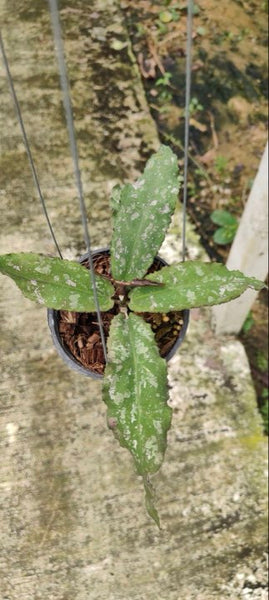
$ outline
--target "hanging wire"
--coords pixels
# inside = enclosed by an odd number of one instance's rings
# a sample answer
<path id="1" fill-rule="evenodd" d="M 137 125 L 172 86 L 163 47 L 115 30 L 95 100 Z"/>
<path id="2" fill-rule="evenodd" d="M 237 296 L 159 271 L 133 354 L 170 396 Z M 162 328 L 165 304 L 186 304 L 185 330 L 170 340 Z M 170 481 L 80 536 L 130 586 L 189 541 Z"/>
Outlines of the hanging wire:
<path id="1" fill-rule="evenodd" d="M 92 286 L 98 322 L 103 349 L 105 361 L 107 361 L 107 357 L 106 346 L 102 321 L 97 293 L 96 281 L 92 256 L 91 251 L 91 243 L 84 198 L 83 189 L 79 165 L 78 153 L 75 133 L 68 78 L 64 54 L 64 52 L 57 0 L 48 0 L 49 2 L 54 41 L 59 70 L 65 112 L 70 146 L 77 189 L 79 198 L 81 217 L 84 233 L 84 238 L 89 258 L 90 269 L 92 276 Z"/>
<path id="2" fill-rule="evenodd" d="M 4 65 L 6 72 L 12 96 L 16 111 L 18 120 L 21 130 L 24 143 L 26 150 L 32 173 L 34 181 L 41 204 L 52 238 L 58 253 L 61 259 L 63 258 L 57 241 L 54 233 L 53 229 L 46 207 L 44 198 L 41 190 L 37 173 L 33 159 L 24 124 L 19 104 L 15 90 L 11 73 L 10 71 L 8 62 L 1 33 L 0 31 L 0 47 Z"/>
<path id="3" fill-rule="evenodd" d="M 182 260 L 185 261 L 186 255 L 186 222 L 187 200 L 188 167 L 188 157 L 189 135 L 190 100 L 191 86 L 192 50 L 192 34 L 193 0 L 188 0 L 187 25 L 186 61 L 186 78 L 185 101 L 185 122 L 184 145 L 184 172 L 183 195 L 183 216 L 182 239 Z"/>

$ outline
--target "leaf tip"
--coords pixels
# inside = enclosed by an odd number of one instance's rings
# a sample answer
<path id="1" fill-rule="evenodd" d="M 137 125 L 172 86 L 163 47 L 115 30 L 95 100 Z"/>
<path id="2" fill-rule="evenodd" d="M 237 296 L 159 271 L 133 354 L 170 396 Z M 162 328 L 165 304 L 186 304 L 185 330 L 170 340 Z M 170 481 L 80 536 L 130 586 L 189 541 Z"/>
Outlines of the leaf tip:
<path id="1" fill-rule="evenodd" d="M 149 474 L 144 474 L 143 477 L 143 481 L 145 493 L 145 506 L 148 514 L 154 521 L 159 529 L 161 531 L 161 527 L 159 515 L 157 510 L 155 506 L 155 495 L 153 487 L 148 475 Z"/>

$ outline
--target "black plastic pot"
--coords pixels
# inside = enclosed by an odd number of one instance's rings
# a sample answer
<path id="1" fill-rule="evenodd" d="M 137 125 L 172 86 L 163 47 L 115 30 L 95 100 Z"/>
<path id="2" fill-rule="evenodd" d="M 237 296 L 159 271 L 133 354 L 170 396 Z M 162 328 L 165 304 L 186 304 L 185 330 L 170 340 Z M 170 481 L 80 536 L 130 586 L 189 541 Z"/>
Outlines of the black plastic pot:
<path id="1" fill-rule="evenodd" d="M 103 375 L 90 370 L 83 366 L 63 343 L 58 327 L 60 310 L 48 309 L 47 313 L 48 317 L 48 323 L 49 327 L 55 347 L 59 355 L 70 368 L 83 375 L 95 379 L 102 379 Z M 174 344 L 168 353 L 165 357 L 166 361 L 170 360 L 184 340 L 189 322 L 189 310 L 183 310 L 183 324 L 181 328 Z M 93 257 L 101 253 L 108 254 L 110 253 L 109 248 L 102 248 L 92 252 Z M 78 261 L 82 263 L 88 258 L 88 254 L 84 254 Z M 169 265 L 165 260 L 158 256 L 156 258 L 165 266 Z"/>

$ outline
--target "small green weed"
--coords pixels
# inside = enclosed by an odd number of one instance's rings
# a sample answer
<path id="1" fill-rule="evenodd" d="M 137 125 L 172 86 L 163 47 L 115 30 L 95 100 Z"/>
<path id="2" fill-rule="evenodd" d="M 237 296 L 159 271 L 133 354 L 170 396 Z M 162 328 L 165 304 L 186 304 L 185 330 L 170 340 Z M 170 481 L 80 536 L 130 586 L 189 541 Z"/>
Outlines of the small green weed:
<path id="1" fill-rule="evenodd" d="M 189 110 L 190 116 L 192 116 L 196 113 L 200 111 L 204 110 L 204 108 L 202 104 L 199 101 L 197 97 L 193 97 L 190 102 L 189 106 Z"/>
<path id="2" fill-rule="evenodd" d="M 236 218 L 228 211 L 219 209 L 212 212 L 210 216 L 213 223 L 220 226 L 214 233 L 213 238 L 215 242 L 220 245 L 224 245 L 228 244 L 232 242 L 235 236 L 238 226 L 238 222 Z"/>
<path id="3" fill-rule="evenodd" d="M 166 24 L 172 21 L 177 21 L 180 19 L 180 15 L 178 11 L 175 7 L 169 7 L 169 9 L 168 10 L 164 10 L 159 13 L 159 21 L 164 24 Z"/>
<path id="4" fill-rule="evenodd" d="M 257 367 L 263 372 L 266 372 L 268 368 L 268 357 L 266 356 L 264 352 L 260 351 L 257 354 L 256 363 Z"/>
<path id="5" fill-rule="evenodd" d="M 155 83 L 155 86 L 159 88 L 158 93 L 158 99 L 162 102 L 170 102 L 172 99 L 172 93 L 169 88 L 171 85 L 170 80 L 172 76 L 172 74 L 168 72 L 165 72 L 163 76 L 157 79 Z"/>
<path id="6" fill-rule="evenodd" d="M 227 158 L 225 156 L 221 155 L 220 155 L 216 157 L 215 164 L 215 168 L 218 174 L 222 177 L 223 177 L 226 175 L 228 163 L 229 162 Z"/>
<path id="7" fill-rule="evenodd" d="M 155 83 L 156 86 L 169 86 L 170 84 L 170 80 L 172 76 L 172 74 L 168 72 L 165 72 L 163 76 L 157 79 Z"/>
<path id="8" fill-rule="evenodd" d="M 242 327 L 242 331 L 245 335 L 246 334 L 250 331 L 253 326 L 255 322 L 253 316 L 252 312 L 251 310 L 248 314 L 246 319 Z"/>
<path id="9" fill-rule="evenodd" d="M 192 12 L 194 16 L 198 15 L 198 13 L 199 15 L 201 10 L 199 5 L 198 4 L 194 4 L 193 6 L 193 10 Z"/>

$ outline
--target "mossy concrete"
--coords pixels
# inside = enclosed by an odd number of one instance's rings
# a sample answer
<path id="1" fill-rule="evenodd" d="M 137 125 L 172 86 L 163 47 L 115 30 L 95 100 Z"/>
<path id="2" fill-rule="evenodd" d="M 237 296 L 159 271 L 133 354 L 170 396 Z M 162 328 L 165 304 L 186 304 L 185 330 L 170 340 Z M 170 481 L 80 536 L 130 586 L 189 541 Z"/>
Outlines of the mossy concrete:
<path id="1" fill-rule="evenodd" d="M 180 351 L 170 363 L 171 403 L 174 413 L 165 462 L 161 471 L 154 479 L 162 525 L 161 531 L 149 520 L 143 505 L 142 483 L 135 474 L 128 453 L 119 447 L 106 426 L 100 384 L 73 373 L 63 364 L 52 346 L 44 309 L 24 299 L 11 281 L 2 276 L 1 281 L 1 447 L 0 497 L 1 529 L 0 595 L 3 600 L 156 600 L 265 599 L 265 466 L 266 450 L 247 361 L 242 345 L 232 338 L 217 339 L 210 328 L 208 311 L 193 311 L 188 335 Z M 155 127 L 149 116 L 137 70 L 133 63 L 125 26 L 118 2 L 93 0 L 90 7 L 85 2 L 63 3 L 62 13 L 84 184 L 94 244 L 106 245 L 110 237 L 108 202 L 109 191 L 116 182 L 135 178 L 149 154 L 158 146 Z M 0 1 L 2 31 L 45 197 L 65 257 L 76 257 L 84 249 L 62 110 L 46 3 L 29 0 Z M 1 154 L 2 166 L 1 252 L 28 250 L 54 254 L 54 250 L 35 193 L 5 78 L 1 76 Z M 175 220 L 162 254 L 174 260 L 177 254 L 179 222 Z M 191 229 L 188 234 L 190 258 L 197 258 L 202 252 Z M 110 49 L 114 38 L 128 42 L 123 53 Z"/>

